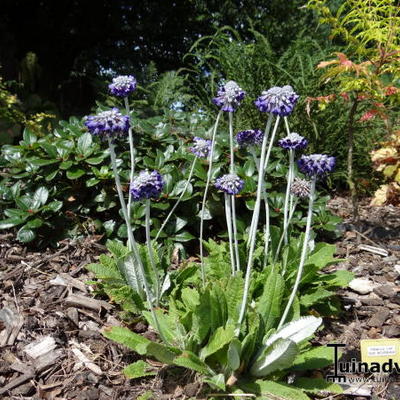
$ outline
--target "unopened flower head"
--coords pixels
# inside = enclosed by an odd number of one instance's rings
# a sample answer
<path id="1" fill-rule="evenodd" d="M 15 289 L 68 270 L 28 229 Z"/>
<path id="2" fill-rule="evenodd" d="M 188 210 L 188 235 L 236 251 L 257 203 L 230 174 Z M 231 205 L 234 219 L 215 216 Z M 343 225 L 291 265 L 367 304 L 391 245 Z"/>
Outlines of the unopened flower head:
<path id="1" fill-rule="evenodd" d="M 120 97 L 126 97 L 136 89 L 136 85 L 137 83 L 135 78 L 131 75 L 128 75 L 124 76 L 119 76 L 113 79 L 111 84 L 109 84 L 109 89 L 112 95 Z"/>
<path id="2" fill-rule="evenodd" d="M 283 117 L 291 114 L 295 105 L 298 101 L 299 95 L 296 94 L 291 86 L 287 85 L 282 87 L 273 87 L 266 91 L 263 91 L 261 95 L 255 102 L 255 104 L 261 112 L 266 112 Z"/>
<path id="3" fill-rule="evenodd" d="M 104 111 L 99 113 L 95 115 L 85 117 L 84 123 L 87 128 L 91 134 L 101 137 L 102 139 L 118 137 L 123 135 L 127 133 L 130 126 L 129 117 L 125 115 L 121 114 L 118 108 L 113 108 L 112 110 Z"/>
<path id="4" fill-rule="evenodd" d="M 226 174 L 216 179 L 215 186 L 218 189 L 230 195 L 235 195 L 239 193 L 243 188 L 244 184 L 244 181 L 234 174 Z"/>
<path id="5" fill-rule="evenodd" d="M 314 154 L 310 155 L 303 155 L 298 161 L 298 165 L 300 170 L 304 173 L 309 176 L 321 176 L 325 175 L 333 170 L 335 166 L 335 157 L 329 156 L 325 154 Z"/>
<path id="6" fill-rule="evenodd" d="M 290 189 L 290 193 L 295 196 L 301 198 L 305 198 L 310 196 L 311 188 L 311 186 L 310 181 L 296 177 L 292 183 Z"/>
<path id="7" fill-rule="evenodd" d="M 221 87 L 220 87 L 215 98 L 213 98 L 213 103 L 220 107 L 222 111 L 228 112 L 232 112 L 236 110 L 245 96 L 245 92 L 241 89 L 237 83 L 233 81 L 229 81 Z"/>
<path id="8" fill-rule="evenodd" d="M 212 141 L 198 137 L 194 137 L 193 141 L 193 145 L 190 149 L 190 151 L 198 157 L 201 158 L 207 158 L 209 154 L 211 149 Z"/>
<path id="9" fill-rule="evenodd" d="M 130 189 L 130 193 L 134 201 L 137 201 L 145 199 L 154 199 L 159 197 L 163 189 L 164 185 L 164 181 L 160 173 L 156 170 L 152 171 L 145 170 L 140 172 L 138 176 L 131 182 Z"/>
<path id="10" fill-rule="evenodd" d="M 279 146 L 285 149 L 290 150 L 300 150 L 306 148 L 308 144 L 308 141 L 302 136 L 297 133 L 293 132 L 284 138 L 279 140 L 278 142 Z"/>
<path id="11" fill-rule="evenodd" d="M 239 146 L 244 147 L 248 146 L 259 145 L 262 143 L 264 135 L 263 131 L 259 129 L 254 129 L 256 130 L 247 130 L 239 132 L 236 136 L 236 140 L 239 145 Z"/>

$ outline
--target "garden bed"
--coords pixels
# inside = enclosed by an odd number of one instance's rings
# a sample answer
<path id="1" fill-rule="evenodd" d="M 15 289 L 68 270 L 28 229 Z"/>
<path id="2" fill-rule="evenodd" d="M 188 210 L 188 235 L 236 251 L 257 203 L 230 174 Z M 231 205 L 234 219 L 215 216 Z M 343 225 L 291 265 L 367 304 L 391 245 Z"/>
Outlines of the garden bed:
<path id="1" fill-rule="evenodd" d="M 57 249 L 38 252 L 15 243 L 11 234 L 0 235 L 0 399 L 133 399 L 147 392 L 152 393 L 155 399 L 176 399 L 203 398 L 200 385 L 191 374 L 148 360 L 158 373 L 155 377 L 130 381 L 123 377 L 121 369 L 138 357 L 132 352 L 104 338 L 100 332 L 104 326 L 121 324 L 118 308 L 101 299 L 93 297 L 93 288 L 84 283 L 92 278 L 83 266 L 97 260 L 98 255 L 107 251 L 99 242 L 100 237 L 89 237 L 84 240 L 63 240 Z M 359 358 L 359 339 L 400 336 L 400 296 L 396 284 L 400 276 L 400 209 L 392 206 L 370 208 L 366 202 L 362 205 L 360 223 L 356 226 L 350 223 L 350 205 L 347 198 L 338 197 L 330 201 L 330 209 L 345 220 L 341 227 L 343 234 L 337 242 L 337 256 L 345 260 L 326 269 L 327 273 L 337 268 L 351 270 L 356 277 L 367 281 L 360 281 L 362 287 L 339 291 L 345 312 L 337 319 L 325 319 L 325 327 L 315 339 L 320 345 L 334 342 L 346 344 L 344 358 Z M 374 384 L 359 384 L 359 396 L 336 396 L 337 399 L 354 398 L 362 399 L 363 390 L 386 400 L 400 398 L 400 384 L 394 381 Z M 132 328 L 148 337 L 155 335 L 139 320 Z"/>

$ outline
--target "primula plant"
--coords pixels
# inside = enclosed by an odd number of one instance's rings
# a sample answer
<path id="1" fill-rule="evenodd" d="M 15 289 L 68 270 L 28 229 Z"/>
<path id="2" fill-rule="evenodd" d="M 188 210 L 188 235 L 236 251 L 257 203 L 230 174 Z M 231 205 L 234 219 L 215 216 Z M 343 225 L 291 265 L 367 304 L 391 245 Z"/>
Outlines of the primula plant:
<path id="1" fill-rule="evenodd" d="M 183 189 L 153 240 L 151 236 L 151 208 L 166 188 L 162 171 L 150 169 L 135 171 L 136 150 L 131 139 L 129 108 L 124 115 L 118 109 L 106 110 L 86 118 L 85 125 L 90 132 L 108 146 L 121 212 L 126 225 L 128 239 L 126 245 L 109 241 L 110 256 L 100 256 L 100 263 L 87 266 L 100 280 L 100 288 L 127 311 L 139 313 L 159 336 L 160 341 L 152 341 L 125 328 L 109 327 L 104 330 L 105 336 L 129 347 L 140 354 L 153 357 L 162 363 L 187 368 L 199 374 L 212 390 L 232 395 L 249 394 L 258 398 L 273 396 L 283 399 L 309 399 L 307 393 L 341 393 L 340 386 L 298 375 L 297 371 L 324 367 L 333 363 L 329 349 L 312 347 L 309 340 L 322 324 L 322 318 L 309 314 L 310 307 L 317 313 L 319 303 L 329 304 L 335 288 L 346 285 L 352 276 L 344 270 L 325 276 L 320 270 L 334 261 L 334 246 L 314 244 L 312 228 L 317 184 L 335 168 L 335 158 L 325 154 L 299 155 L 307 146 L 307 138 L 290 131 L 289 118 L 299 97 L 291 86 L 275 87 L 263 92 L 255 102 L 256 107 L 267 116 L 265 130 L 250 129 L 234 134 L 234 114 L 246 94 L 236 82 L 230 81 L 222 85 L 213 101 L 219 110 L 209 138 L 195 137 L 188 150 L 193 157 Z M 175 272 L 168 266 L 168 249 L 163 246 L 162 231 L 191 183 L 198 159 L 208 159 L 208 167 L 199 216 L 199 262 L 183 262 Z M 277 144 L 288 153 L 287 183 L 283 199 L 283 221 L 272 226 L 269 187 L 270 162 L 272 151 Z M 242 193 L 249 178 L 241 175 L 242 170 L 235 156 L 235 138 L 238 145 L 254 164 L 256 173 L 255 200 L 252 205 L 251 223 L 239 233 L 237 216 Z M 218 243 L 204 238 L 207 203 L 212 190 L 223 192 L 228 242 Z M 130 144 L 131 158 L 129 191 L 124 193 L 117 162 L 116 143 L 121 149 L 127 138 Z M 131 203 L 144 202 L 145 245 L 140 244 L 132 227 L 130 213 Z M 221 118 L 226 115 L 228 120 L 229 165 L 225 169 L 212 167 L 221 155 L 219 135 Z M 150 365 L 141 360 L 127 366 L 125 373 L 130 379 L 155 374 Z M 123 88 L 134 81 L 132 77 L 117 77 L 110 86 L 111 93 L 125 99 L 131 91 Z M 293 227 L 298 214 L 296 208 L 302 202 L 308 202 L 304 234 L 297 235 Z M 287 134 L 277 142 L 281 121 Z"/>

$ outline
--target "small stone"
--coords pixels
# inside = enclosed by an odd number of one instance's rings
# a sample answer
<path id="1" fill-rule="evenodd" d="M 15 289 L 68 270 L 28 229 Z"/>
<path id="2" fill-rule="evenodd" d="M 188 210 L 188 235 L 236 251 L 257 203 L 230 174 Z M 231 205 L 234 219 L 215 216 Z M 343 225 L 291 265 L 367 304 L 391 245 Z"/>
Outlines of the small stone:
<path id="1" fill-rule="evenodd" d="M 384 308 L 381 309 L 381 310 L 377 312 L 368 320 L 367 325 L 371 327 L 380 327 L 383 325 L 390 315 L 390 311 L 388 309 Z"/>
<path id="2" fill-rule="evenodd" d="M 399 310 L 400 309 L 400 305 L 393 303 L 387 303 L 385 304 L 387 308 L 395 310 Z"/>
<path id="3" fill-rule="evenodd" d="M 392 318 L 392 323 L 396 325 L 400 326 L 400 315 L 394 315 Z"/>
<path id="4" fill-rule="evenodd" d="M 374 289 L 374 293 L 381 297 L 386 298 L 392 298 L 396 296 L 396 292 L 393 286 L 389 284 L 385 284 L 387 285 L 382 285 L 375 288 Z"/>
<path id="5" fill-rule="evenodd" d="M 360 300 L 363 305 L 372 306 L 383 306 L 384 304 L 384 303 L 382 299 L 378 297 L 369 297 L 365 298 L 360 298 Z"/>
<path id="6" fill-rule="evenodd" d="M 395 262 L 398 261 L 398 257 L 394 255 L 386 257 L 385 257 L 381 260 L 389 263 L 391 262 Z"/>
<path id="7" fill-rule="evenodd" d="M 397 275 L 400 275 L 400 264 L 396 264 L 394 267 L 395 271 L 399 274 Z"/>
<path id="8" fill-rule="evenodd" d="M 387 337 L 399 337 L 400 335 L 400 327 L 398 326 L 391 325 L 389 326 L 384 326 L 383 330 L 383 334 Z"/>
<path id="9" fill-rule="evenodd" d="M 353 279 L 349 284 L 349 287 L 354 291 L 361 294 L 367 294 L 373 291 L 374 287 L 374 283 L 371 281 L 367 279 L 359 278 L 355 278 L 357 279 Z"/>

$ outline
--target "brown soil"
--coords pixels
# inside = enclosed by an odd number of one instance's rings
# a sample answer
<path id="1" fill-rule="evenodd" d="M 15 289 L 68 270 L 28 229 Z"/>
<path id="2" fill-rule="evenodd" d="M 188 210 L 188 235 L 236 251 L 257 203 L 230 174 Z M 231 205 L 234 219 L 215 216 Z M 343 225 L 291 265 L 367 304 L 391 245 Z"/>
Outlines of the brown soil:
<path id="1" fill-rule="evenodd" d="M 137 356 L 128 350 L 102 337 L 100 331 L 104 326 L 121 324 L 118 308 L 94 296 L 92 287 L 84 283 L 92 278 L 83 266 L 96 260 L 98 255 L 105 252 L 105 248 L 94 237 L 79 241 L 67 240 L 60 243 L 58 249 L 50 249 L 43 253 L 31 251 L 14 241 L 12 235 L 0 235 L 0 398 L 5 400 L 12 399 L 76 399 L 83 400 L 134 399 L 146 393 L 153 393 L 153 397 L 141 397 L 159 399 L 181 399 L 198 398 L 200 386 L 195 380 L 195 376 L 176 368 L 168 368 L 148 359 L 157 373 L 156 377 L 131 381 L 124 378 L 121 371 L 126 365 L 136 360 Z M 359 358 L 359 340 L 366 338 L 400 338 L 400 298 L 398 284 L 400 277 L 400 208 L 390 207 L 370 208 L 367 202 L 362 205 L 360 223 L 352 224 L 350 220 L 350 206 L 347 199 L 338 197 L 330 201 L 330 208 L 345 220 L 341 227 L 343 235 L 337 242 L 337 255 L 345 260 L 326 270 L 345 269 L 353 271 L 357 277 L 370 280 L 374 285 L 372 292 L 362 295 L 350 289 L 339 292 L 345 310 L 339 319 L 325 319 L 325 328 L 319 334 L 315 342 L 323 344 L 330 342 L 345 343 L 345 358 Z M 393 379 L 388 382 L 358 385 L 382 400 L 400 399 L 400 380 Z M 365 244 L 381 250 L 386 250 L 388 254 L 378 255 L 362 248 Z M 137 332 L 146 331 L 146 326 L 139 322 L 133 327 Z M 366 399 L 371 397 L 339 396 L 334 399 Z"/>

